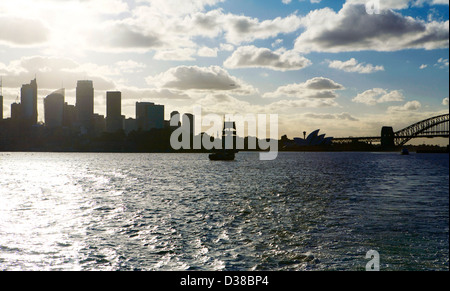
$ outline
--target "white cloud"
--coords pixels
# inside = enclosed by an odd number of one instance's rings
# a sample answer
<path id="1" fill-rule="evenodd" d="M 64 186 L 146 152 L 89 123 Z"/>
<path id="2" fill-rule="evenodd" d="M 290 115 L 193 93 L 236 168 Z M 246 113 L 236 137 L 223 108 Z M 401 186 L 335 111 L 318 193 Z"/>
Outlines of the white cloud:
<path id="1" fill-rule="evenodd" d="M 337 60 L 331 61 L 329 63 L 329 67 L 332 68 L 345 71 L 346 72 L 356 72 L 362 74 L 368 74 L 373 73 L 379 71 L 384 71 L 384 67 L 382 66 L 375 66 L 371 64 L 369 64 L 359 63 L 356 59 L 352 58 L 350 60 L 346 61 L 341 61 Z"/>
<path id="2" fill-rule="evenodd" d="M 307 113 L 303 115 L 308 118 L 324 120 L 344 120 L 355 121 L 359 121 L 359 120 L 348 113 L 334 114 L 323 114 L 311 113 Z"/>
<path id="3" fill-rule="evenodd" d="M 175 61 L 193 61 L 196 59 L 192 56 L 196 53 L 196 50 L 192 48 L 175 48 L 177 49 L 165 50 L 159 50 L 155 53 L 154 58 L 154 59 L 158 60 Z"/>
<path id="4" fill-rule="evenodd" d="M 230 75 L 227 71 L 220 67 L 216 66 L 207 67 L 189 66 L 181 66 L 172 68 L 167 71 L 156 76 L 147 77 L 147 83 L 158 88 L 164 88 L 180 90 L 207 91 L 213 92 L 218 91 L 228 91 L 237 94 L 243 94 L 243 95 L 256 93 L 257 90 L 243 81 L 235 77 Z"/>
<path id="5" fill-rule="evenodd" d="M 27 83 L 36 75 L 38 82 L 39 89 L 55 89 L 60 88 L 62 83 L 67 87 L 75 87 L 78 80 L 89 79 L 94 81 L 95 88 L 99 90 L 106 90 L 115 89 L 116 85 L 111 79 L 111 76 L 116 76 L 123 73 L 119 71 L 118 64 L 111 66 L 100 66 L 90 63 L 80 64 L 69 58 L 35 56 L 30 57 L 23 57 L 20 59 L 12 61 L 7 65 L 0 63 L 0 73 L 3 77 L 3 86 L 11 88 L 20 88 L 21 85 Z M 125 64 L 121 63 L 122 67 Z"/>
<path id="6" fill-rule="evenodd" d="M 346 89 L 342 85 L 335 82 L 333 80 L 321 77 L 317 77 L 307 81 L 303 83 L 295 84 L 291 84 L 284 86 L 279 87 L 275 92 L 271 92 L 263 94 L 263 98 L 293 97 L 303 99 L 333 99 L 338 97 L 335 91 Z"/>
<path id="7" fill-rule="evenodd" d="M 445 67 L 449 67 L 449 59 L 440 58 L 435 65 L 436 66 L 442 69 L 447 68 Z"/>
<path id="8" fill-rule="evenodd" d="M 391 113 L 400 112 L 411 111 L 415 111 L 419 110 L 422 106 L 422 104 L 418 101 L 411 101 L 402 106 L 393 106 L 388 108 L 388 112 Z"/>
<path id="9" fill-rule="evenodd" d="M 299 100 L 282 100 L 274 102 L 266 107 L 272 112 L 278 112 L 288 110 L 294 108 L 320 108 L 335 107 L 339 106 L 335 100 L 331 99 L 303 99 Z"/>
<path id="10" fill-rule="evenodd" d="M 123 86 L 119 88 L 122 93 L 123 99 L 136 100 L 170 100 L 168 99 L 175 100 L 188 100 L 192 98 L 187 94 L 177 90 L 161 89 L 150 89 L 140 88 L 127 86 Z"/>
<path id="11" fill-rule="evenodd" d="M 422 70 L 428 67 L 428 65 L 424 64 L 423 63 L 420 67 L 421 71 Z"/>
<path id="12" fill-rule="evenodd" d="M 369 15 L 366 11 L 365 5 L 357 5 L 346 3 L 338 13 L 329 8 L 312 11 L 301 20 L 306 29 L 297 39 L 295 43 L 295 49 L 302 52 L 309 52 L 313 51 L 328 52 L 362 51 L 366 50 L 383 51 L 394 51 L 406 49 L 426 49 L 449 48 L 449 21 L 441 22 L 426 22 L 411 17 L 407 17 L 391 10 L 383 10 L 381 14 Z"/>
<path id="13" fill-rule="evenodd" d="M 225 31 L 225 36 L 228 41 L 233 44 L 239 44 L 245 42 L 251 42 L 258 39 L 267 39 L 273 37 L 275 37 L 280 34 L 293 32 L 300 28 L 301 24 L 301 20 L 298 16 L 293 14 L 284 18 L 278 17 L 274 19 L 270 20 L 259 21 L 258 19 L 240 15 L 227 14 L 222 16 L 218 23 Z"/>
<path id="14" fill-rule="evenodd" d="M 412 6 L 423 6 L 423 4 L 436 5 L 449 5 L 449 0 L 384 0 L 380 1 L 380 8 L 383 9 L 404 9 L 408 8 Z M 365 4 L 369 2 L 369 0 L 348 0 L 345 2 L 349 3 L 354 4 Z"/>
<path id="15" fill-rule="evenodd" d="M 218 49 L 216 48 L 203 47 L 199 49 L 197 54 L 201 57 L 217 57 Z"/>
<path id="16" fill-rule="evenodd" d="M 245 47 L 240 47 L 224 62 L 224 66 L 228 68 L 266 68 L 279 71 L 284 71 L 299 70 L 311 65 L 311 61 L 300 55 L 296 52 L 290 51 L 278 51 L 274 52 L 266 48 L 258 48 L 254 46 L 243 46 Z"/>
<path id="17" fill-rule="evenodd" d="M 404 101 L 405 98 L 402 92 L 396 90 L 389 92 L 387 90 L 379 88 L 373 88 L 375 89 L 368 90 L 364 92 L 357 95 L 353 100 L 353 102 L 366 104 L 367 105 L 375 105 L 380 103 L 395 102 L 399 102 Z"/>
<path id="18" fill-rule="evenodd" d="M 449 106 L 449 98 L 448 97 L 444 99 L 442 103 L 444 106 Z"/>
<path id="19" fill-rule="evenodd" d="M 41 20 L 16 17 L 12 16 L 4 16 L 0 15 L 0 43 L 4 43 L 13 46 L 27 46 L 33 45 L 42 44 L 48 41 L 50 37 L 50 30 Z"/>
<path id="20" fill-rule="evenodd" d="M 221 2 L 223 2 L 226 0 L 186 0 L 182 1 L 176 0 L 138 0 L 138 2 L 147 4 L 155 13 L 160 14 L 174 16 L 181 16 L 204 11 L 208 7 L 214 6 Z"/>

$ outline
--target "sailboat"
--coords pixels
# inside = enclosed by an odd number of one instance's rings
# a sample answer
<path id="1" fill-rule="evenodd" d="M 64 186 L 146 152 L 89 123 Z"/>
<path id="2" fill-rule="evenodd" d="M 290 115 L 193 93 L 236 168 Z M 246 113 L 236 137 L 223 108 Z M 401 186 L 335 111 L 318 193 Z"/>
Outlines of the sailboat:
<path id="1" fill-rule="evenodd" d="M 235 156 L 238 151 L 239 150 L 231 149 L 226 149 L 232 147 L 236 142 L 236 123 L 234 122 L 224 122 L 224 126 L 222 138 L 222 149 L 218 150 L 208 156 L 211 161 L 231 161 L 235 160 Z M 232 145 L 227 147 L 227 141 L 231 141 L 229 140 L 233 141 Z"/>

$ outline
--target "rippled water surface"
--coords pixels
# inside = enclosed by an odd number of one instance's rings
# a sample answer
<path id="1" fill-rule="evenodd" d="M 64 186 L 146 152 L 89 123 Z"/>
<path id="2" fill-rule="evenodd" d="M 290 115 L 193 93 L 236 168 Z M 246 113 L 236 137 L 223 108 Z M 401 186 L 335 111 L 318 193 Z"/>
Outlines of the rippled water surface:
<path id="1" fill-rule="evenodd" d="M 210 162 L 205 154 L 114 154 L 0 153 L 0 270 L 364 270 L 368 260 L 364 257 L 370 249 L 380 252 L 382 270 L 449 270 L 449 155 L 420 155 L 402 156 L 397 153 L 281 153 L 277 161 L 261 162 L 255 153 L 240 153 L 235 162 Z"/>

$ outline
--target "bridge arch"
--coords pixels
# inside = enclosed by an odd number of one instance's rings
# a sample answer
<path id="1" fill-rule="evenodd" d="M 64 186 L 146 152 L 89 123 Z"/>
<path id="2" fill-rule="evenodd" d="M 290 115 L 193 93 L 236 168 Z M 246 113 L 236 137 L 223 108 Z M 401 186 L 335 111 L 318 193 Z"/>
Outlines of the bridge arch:
<path id="1" fill-rule="evenodd" d="M 446 114 L 434 117 L 419 122 L 399 131 L 395 133 L 395 138 L 397 146 L 403 146 L 411 140 L 415 138 L 419 138 L 422 137 L 426 138 L 441 137 L 449 137 L 449 114 Z"/>

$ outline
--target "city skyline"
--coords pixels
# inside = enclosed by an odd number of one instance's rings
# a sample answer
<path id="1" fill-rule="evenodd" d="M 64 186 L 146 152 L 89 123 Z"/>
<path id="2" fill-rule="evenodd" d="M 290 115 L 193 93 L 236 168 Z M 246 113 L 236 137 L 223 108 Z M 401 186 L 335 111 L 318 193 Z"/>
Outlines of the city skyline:
<path id="1" fill-rule="evenodd" d="M 3 78 L 3 117 L 10 117 L 10 106 L 20 94 L 17 89 L 35 76 L 39 82 L 38 98 L 39 120 L 44 122 L 43 99 L 58 88 L 66 88 L 66 103 L 75 104 L 77 80 L 92 80 L 95 88 L 94 112 L 106 116 L 106 92 L 119 90 L 122 94 L 122 114 L 129 118 L 135 118 L 135 102 L 153 102 L 166 105 L 165 120 L 172 111 L 191 112 L 194 104 L 201 105 L 207 113 L 227 114 L 263 113 L 280 115 L 280 132 L 291 137 L 302 136 L 303 131 L 311 132 L 318 128 L 335 137 L 375 135 L 384 124 L 400 129 L 416 121 L 448 112 L 448 1 L 382 1 L 382 14 L 369 16 L 363 8 L 366 1 L 259 1 L 211 0 L 187 1 L 180 5 L 171 1 L 114 1 L 114 5 L 98 0 L 81 2 L 75 1 L 56 2 L 51 0 L 32 1 L 20 0 L 0 4 L 3 23 L 17 23 L 15 35 L 0 30 L 0 74 Z M 357 21 L 361 24 L 356 30 L 346 25 Z"/>

